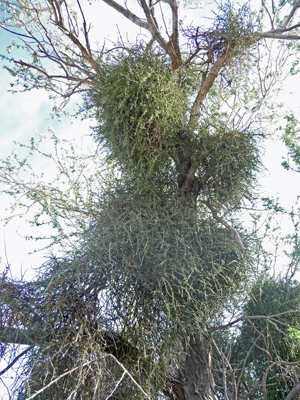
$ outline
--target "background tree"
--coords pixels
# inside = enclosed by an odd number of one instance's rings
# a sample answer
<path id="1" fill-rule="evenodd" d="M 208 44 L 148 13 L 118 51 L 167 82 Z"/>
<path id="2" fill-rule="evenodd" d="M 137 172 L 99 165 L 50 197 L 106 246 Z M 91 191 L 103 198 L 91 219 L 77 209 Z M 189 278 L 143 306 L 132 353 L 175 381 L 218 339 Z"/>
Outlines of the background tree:
<path id="1" fill-rule="evenodd" d="M 76 184 L 71 186 L 75 195 L 69 202 L 64 192 L 43 186 L 25 188 L 26 196 L 41 205 L 56 228 L 61 217 L 78 218 L 78 239 L 74 251 L 61 258 L 53 256 L 42 266 L 36 280 L 30 283 L 10 281 L 5 273 L 1 280 L 1 323 L 0 333 L 4 354 L 17 344 L 28 345 L 24 379 L 15 392 L 18 398 L 152 398 L 185 399 L 248 398 L 261 388 L 266 397 L 268 362 L 277 362 L 274 357 L 282 356 L 279 350 L 255 366 L 258 377 L 258 383 L 251 372 L 252 349 L 263 341 L 264 321 L 275 323 L 272 316 L 279 314 L 246 316 L 248 310 L 256 310 L 249 298 L 240 310 L 244 316 L 227 324 L 224 320 L 239 302 L 247 280 L 253 279 L 256 269 L 251 251 L 255 246 L 242 224 L 238 212 L 243 205 L 255 199 L 256 176 L 261 167 L 260 153 L 266 133 L 263 129 L 263 107 L 289 55 L 281 49 L 275 67 L 262 61 L 265 38 L 297 41 L 299 1 L 268 5 L 264 1 L 260 10 L 253 12 L 247 4 L 239 8 L 229 3 L 219 6 L 210 29 L 180 24 L 177 1 L 151 3 L 141 0 L 135 13 L 113 0 L 103 1 L 148 33 L 149 41 L 133 43 L 120 42 L 110 48 L 92 49 L 90 30 L 83 11 L 84 2 L 2 1 L 3 28 L 16 36 L 27 53 L 23 60 L 7 59 L 13 64 L 7 68 L 25 90 L 42 87 L 67 101 L 74 94 L 83 93 L 83 114 L 96 117 L 95 140 L 105 151 L 106 160 L 116 166 L 114 178 L 97 179 L 101 188 L 83 200 Z M 257 334 L 241 367 L 242 351 L 239 346 L 248 330 L 250 322 L 244 322 L 241 335 L 235 340 L 234 366 L 230 357 L 232 337 L 226 338 L 225 330 L 241 321 L 261 321 L 250 326 Z M 14 192 L 25 185 L 17 180 L 13 170 L 24 166 L 23 160 L 19 165 L 4 164 L 2 180 L 12 186 L 7 191 Z M 298 341 L 294 338 L 298 320 L 290 318 L 281 333 L 297 347 Z M 283 390 L 292 393 L 298 382 L 295 377 Z M 212 363 L 212 345 L 215 350 L 213 363 L 220 368 L 216 371 Z M 211 333 L 222 331 L 219 342 Z M 271 28 L 264 31 L 265 16 Z M 299 305 L 296 301 L 292 311 L 297 314 Z M 164 21 L 170 13 L 170 28 Z M 276 383 L 282 390 L 283 383 L 279 378 Z M 15 357 L 7 367 L 14 365 Z"/>
<path id="2" fill-rule="evenodd" d="M 230 380 L 228 386 L 230 391 L 238 390 L 242 398 L 247 397 L 248 389 L 256 388 L 255 392 L 251 394 L 250 398 L 257 399 L 267 398 L 284 399 L 297 383 L 299 355 L 298 321 L 299 315 L 298 292 L 300 283 L 280 278 L 276 279 L 263 276 L 254 283 L 247 302 L 243 304 L 242 316 L 239 321 L 234 322 L 235 329 L 231 333 L 227 332 L 217 333 L 214 338 L 218 343 L 218 349 L 223 348 L 230 370 L 236 377 L 235 382 L 236 388 Z M 221 364 L 219 382 L 222 382 L 223 365 Z M 217 354 L 217 363 L 222 363 Z"/>

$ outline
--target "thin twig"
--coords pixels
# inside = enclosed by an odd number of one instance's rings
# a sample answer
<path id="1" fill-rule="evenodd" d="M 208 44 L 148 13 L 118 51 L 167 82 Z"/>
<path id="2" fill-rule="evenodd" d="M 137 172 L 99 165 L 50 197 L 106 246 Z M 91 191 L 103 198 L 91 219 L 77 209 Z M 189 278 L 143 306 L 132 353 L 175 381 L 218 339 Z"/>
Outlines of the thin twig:
<path id="1" fill-rule="evenodd" d="M 8 366 L 1 371 L 0 372 L 0 376 L 1 376 L 11 368 L 17 361 L 33 348 L 34 347 L 33 345 L 29 347 L 23 351 L 17 356 L 14 359 Z"/>
<path id="2" fill-rule="evenodd" d="M 254 272 L 255 272 L 255 270 L 250 258 L 249 254 L 246 248 L 245 248 L 241 238 L 237 230 L 231 226 L 231 225 L 218 215 L 217 210 L 213 207 L 211 203 L 207 201 L 203 201 L 203 202 L 211 211 L 214 219 L 220 223 L 228 229 L 235 237 L 238 244 L 241 250 L 249 265 L 250 265 Z"/>
<path id="3" fill-rule="evenodd" d="M 62 374 L 58 377 L 53 380 L 48 384 L 34 394 L 25 400 L 31 400 L 35 398 L 36 396 L 44 391 L 59 380 L 64 377 L 72 373 L 80 368 L 82 368 L 90 364 L 92 362 L 90 361 L 86 363 L 84 363 L 84 364 L 74 368 Z"/>
<path id="4" fill-rule="evenodd" d="M 245 316 L 239 318 L 227 324 L 223 325 L 216 326 L 211 328 L 210 329 L 211 332 L 221 329 L 226 329 L 224 328 L 230 327 L 241 321 L 248 320 L 262 319 L 266 319 L 268 320 L 272 318 L 291 313 L 300 313 L 300 310 L 292 310 L 268 316 L 263 315 Z"/>
<path id="5" fill-rule="evenodd" d="M 270 370 L 271 369 L 275 366 L 279 364 L 288 365 L 290 366 L 299 364 L 300 363 L 300 359 L 294 362 L 278 361 L 277 361 L 270 365 L 266 370 L 262 381 L 263 393 L 263 400 L 267 400 L 267 397 L 268 393 L 266 388 L 266 384 L 267 376 Z"/>
<path id="6" fill-rule="evenodd" d="M 113 358 L 115 362 L 119 365 L 132 381 L 141 391 L 146 398 L 150 400 L 151 400 L 151 398 L 142 388 L 132 376 L 129 371 L 125 368 L 123 364 L 119 362 L 117 358 L 111 354 L 107 354 L 106 356 Z M 31 399 L 26 399 L 29 400 Z"/>
<path id="7" fill-rule="evenodd" d="M 112 397 L 113 394 L 116 390 L 122 381 L 125 375 L 126 375 L 126 371 L 124 371 L 121 377 L 118 382 L 117 382 L 115 387 L 108 397 L 107 396 L 105 400 L 107 400 Z"/>

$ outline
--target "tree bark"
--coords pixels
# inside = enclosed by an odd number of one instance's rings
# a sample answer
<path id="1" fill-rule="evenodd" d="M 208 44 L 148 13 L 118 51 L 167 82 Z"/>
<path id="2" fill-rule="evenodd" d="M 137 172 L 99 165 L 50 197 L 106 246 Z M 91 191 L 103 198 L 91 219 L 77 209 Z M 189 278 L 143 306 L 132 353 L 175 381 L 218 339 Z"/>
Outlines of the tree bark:
<path id="1" fill-rule="evenodd" d="M 284 400 L 292 400 L 297 398 L 299 397 L 295 397 L 300 393 L 300 383 L 298 382 L 285 398 Z"/>
<path id="2" fill-rule="evenodd" d="M 211 351 L 212 351 L 209 335 L 200 332 L 194 335 L 191 339 L 190 348 L 186 357 L 184 369 L 184 379 L 185 383 L 184 388 L 185 400 L 216 400 L 217 398 L 214 389 L 214 381 L 212 371 Z"/>

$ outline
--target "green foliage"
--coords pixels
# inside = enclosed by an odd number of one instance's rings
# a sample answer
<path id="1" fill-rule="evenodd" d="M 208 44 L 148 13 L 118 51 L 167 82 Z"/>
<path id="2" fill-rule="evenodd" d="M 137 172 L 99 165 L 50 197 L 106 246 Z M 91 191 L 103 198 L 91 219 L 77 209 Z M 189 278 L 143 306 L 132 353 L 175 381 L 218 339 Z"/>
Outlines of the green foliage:
<path id="1" fill-rule="evenodd" d="M 213 115 L 201 121 L 199 126 L 187 128 L 188 110 L 196 85 L 191 83 L 192 72 L 188 66 L 181 71 L 181 83 L 178 87 L 178 73 L 173 72 L 164 57 L 155 54 L 145 57 L 141 49 L 128 55 L 123 54 L 108 62 L 105 68 L 105 75 L 99 77 L 96 89 L 91 90 L 86 97 L 86 109 L 93 109 L 100 124 L 95 130 L 95 138 L 103 144 L 109 152 L 109 159 L 117 163 L 123 171 L 135 174 L 136 181 L 143 181 L 158 174 L 168 176 L 171 170 L 176 175 L 184 162 L 192 163 L 196 170 L 196 176 L 205 177 L 208 173 L 210 178 L 203 181 L 201 194 L 203 199 L 208 199 L 216 204 L 238 204 L 243 197 L 249 196 L 255 181 L 255 175 L 260 166 L 258 142 L 262 135 L 250 129 L 240 131 L 229 127 L 228 121 L 222 121 L 222 115 Z"/>
<path id="2" fill-rule="evenodd" d="M 126 340 L 127 345 L 132 347 L 132 352 L 124 351 L 124 356 L 118 358 L 144 388 L 149 388 L 153 394 L 163 389 L 167 372 L 180 351 L 186 351 L 191 331 L 203 328 L 208 320 L 213 317 L 236 290 L 246 274 L 246 265 L 240 258 L 235 243 L 226 230 L 219 227 L 212 221 L 196 214 L 194 210 L 183 209 L 174 200 L 162 206 L 133 195 L 129 188 L 106 194 L 98 206 L 99 211 L 92 220 L 89 229 L 83 234 L 76 253 L 72 258 L 60 260 L 52 257 L 44 266 L 41 277 L 42 289 L 34 297 L 40 308 L 37 313 L 41 315 L 46 335 L 53 337 L 53 341 L 40 351 L 39 355 L 33 354 L 31 369 L 32 384 L 39 381 L 41 386 L 46 384 L 52 376 L 57 376 L 78 366 L 78 370 L 44 393 L 41 399 L 61 393 L 70 393 L 74 388 L 70 382 L 72 375 L 79 384 L 76 394 L 85 395 L 95 386 L 92 377 L 100 367 L 107 372 L 103 358 L 107 343 L 104 332 L 113 332 Z M 92 361 L 87 371 L 81 370 L 77 360 Z M 121 387 L 118 391 L 127 390 L 125 399 L 129 396 L 128 388 Z M 102 372 L 105 377 L 103 385 L 110 379 Z M 48 378 L 43 379 L 48 369 Z"/>
<path id="3" fill-rule="evenodd" d="M 300 334 L 298 329 L 293 328 L 289 328 L 288 327 L 287 332 L 293 340 L 294 340 L 300 343 Z"/>
<path id="4" fill-rule="evenodd" d="M 212 36 L 214 36 L 217 43 L 220 48 L 228 45 L 234 47 L 237 54 L 242 52 L 251 45 L 255 43 L 257 40 L 254 35 L 254 33 L 260 25 L 256 15 L 251 11 L 248 2 L 239 8 L 236 8 L 232 2 L 228 1 L 223 3 L 218 4 L 218 11 L 214 12 L 215 16 L 215 22 Z"/>
<path id="5" fill-rule="evenodd" d="M 34 228 L 47 226 L 47 237 L 34 237 L 34 239 L 51 239 L 49 246 L 60 243 L 64 247 L 74 244 L 74 240 L 88 224 L 87 218 L 91 213 L 101 191 L 101 186 L 110 182 L 113 168 L 108 167 L 100 154 L 95 154 L 94 149 L 86 148 L 84 154 L 75 142 L 59 138 L 49 129 L 49 135 L 32 137 L 29 144 L 16 144 L 15 149 L 6 159 L 0 160 L 0 174 L 1 192 L 10 196 L 15 200 L 11 205 L 11 213 L 25 216 Z M 32 167 L 35 157 L 39 157 L 39 161 L 42 168 L 37 169 Z M 8 217 L 6 223 L 13 217 Z"/>
<path id="6" fill-rule="evenodd" d="M 97 140 L 104 143 L 111 152 L 114 158 L 124 165 L 131 167 L 140 164 L 147 169 L 156 169 L 166 162 L 170 150 L 178 141 L 178 133 L 186 116 L 187 98 L 186 94 L 178 88 L 176 74 L 172 72 L 165 58 L 154 54 L 146 57 L 140 54 L 134 54 L 128 55 L 120 55 L 115 62 L 108 64 L 105 70 L 106 76 L 100 77 L 96 89 L 91 92 L 88 99 L 96 109 L 96 115 L 99 122 L 99 129 L 95 136 Z"/>
<path id="7" fill-rule="evenodd" d="M 285 131 L 282 137 L 283 140 L 288 149 L 289 158 L 283 161 L 282 164 L 285 169 L 290 170 L 288 169 L 295 170 L 300 173 L 300 152 L 299 133 L 300 129 L 299 128 L 299 123 L 293 114 L 285 116 L 286 122 Z"/>
<path id="8" fill-rule="evenodd" d="M 193 147 L 193 158 L 196 165 L 198 165 L 198 172 L 199 176 L 204 176 L 206 171 L 210 171 L 211 176 L 203 187 L 201 197 L 210 199 L 216 204 L 238 204 L 242 198 L 253 194 L 253 187 L 256 180 L 256 174 L 260 167 L 260 161 L 258 145 L 259 135 L 252 131 L 241 131 L 229 129 L 225 126 L 220 124 L 213 123 L 210 125 L 201 126 Z"/>
<path id="9" fill-rule="evenodd" d="M 296 361 L 300 359 L 300 345 L 296 342 L 299 342 L 300 319 L 299 315 L 300 305 L 300 284 L 296 281 L 288 281 L 282 278 L 277 279 L 261 277 L 254 285 L 251 291 L 249 301 L 242 307 L 245 315 L 258 317 L 244 321 L 241 328 L 243 332 L 237 339 L 234 351 L 234 356 L 241 366 L 246 359 L 246 366 L 245 377 L 249 385 L 254 385 L 256 381 L 261 381 L 267 367 L 274 362 L 283 360 L 290 362 Z M 286 378 L 280 373 L 283 371 L 280 364 L 270 370 L 267 378 L 268 392 L 270 398 L 275 399 L 284 399 L 287 393 L 293 385 L 290 379 Z M 262 319 L 258 316 L 266 316 Z"/>
<path id="10" fill-rule="evenodd" d="M 31 315 L 26 315 L 24 319 L 26 327 L 32 328 L 32 315 L 34 315 L 36 326 L 40 326 L 41 342 L 31 353 L 25 365 L 25 370 L 29 377 L 16 390 L 17 399 L 25 399 L 32 394 L 42 390 L 37 399 L 61 399 L 65 398 L 80 399 L 86 398 L 93 399 L 106 398 L 111 392 L 124 371 L 115 360 L 117 359 L 142 381 L 139 373 L 146 372 L 143 368 L 143 355 L 140 350 L 136 348 L 136 343 L 129 343 L 115 332 L 110 334 L 112 327 L 113 315 L 108 316 L 103 310 L 104 298 L 103 292 L 107 287 L 107 275 L 95 274 L 96 270 L 88 261 L 77 256 L 60 259 L 53 256 L 42 266 L 39 278 L 35 285 L 31 285 L 31 291 L 23 288 L 19 291 L 23 300 L 29 302 L 33 305 Z M 118 388 L 119 395 L 131 396 L 132 390 L 127 379 Z M 139 369 L 136 375 L 133 367 L 139 364 Z M 144 387 L 147 387 L 144 376 Z"/>
<path id="11" fill-rule="evenodd" d="M 205 217 L 204 213 L 181 206 L 179 201 L 169 196 L 168 202 L 162 200 L 161 204 L 153 202 L 151 197 L 132 195 L 131 187 L 107 195 L 99 209 L 103 209 L 92 223 L 85 245 L 89 254 L 93 255 L 93 263 L 97 263 L 97 269 L 100 274 L 110 269 L 118 278 L 115 282 L 114 296 L 120 304 L 137 302 L 141 302 L 138 319 L 145 321 L 148 317 L 152 324 L 159 323 L 160 318 L 155 322 L 153 317 L 158 312 L 165 316 L 172 324 L 187 330 L 194 325 L 202 326 L 204 315 L 213 315 L 219 306 L 219 302 L 224 300 L 225 293 L 230 293 L 244 277 L 246 270 L 245 264 L 240 258 L 235 243 L 226 230 L 218 227 L 216 223 Z M 145 303 L 146 311 L 142 305 L 146 298 L 155 300 Z M 125 324 L 132 327 L 132 319 Z M 138 322 L 140 327 L 144 322 Z"/>
<path id="12" fill-rule="evenodd" d="M 66 100 L 75 93 L 86 92 L 83 110 L 97 118 L 94 137 L 113 166 L 114 176 L 103 173 L 96 157 L 77 157 L 72 146 L 60 157 L 55 137 L 56 157 L 49 157 L 59 167 L 58 177 L 48 186 L 33 182 L 26 185 L 16 179 L 25 171 L 33 172 L 26 159 L 7 159 L 0 171 L 1 180 L 11 185 L 6 193 L 13 194 L 20 205 L 24 205 L 22 195 L 40 207 L 33 221 L 39 225 L 44 214 L 58 233 L 58 239 L 78 238 L 71 253 L 64 250 L 65 258 L 51 257 L 40 270 L 40 274 L 32 285 L 8 282 L 6 275 L 0 282 L 1 323 L 11 329 L 18 328 L 23 334 L 33 329 L 38 338 L 26 364 L 28 379 L 16 390 L 20 400 L 40 391 L 38 399 L 95 399 L 114 397 L 128 399 L 145 398 L 137 389 L 139 384 L 156 399 L 164 391 L 169 372 L 177 372 L 190 348 L 190 340 L 198 331 L 209 332 L 209 322 L 224 319 L 224 310 L 239 302 L 235 297 L 250 276 L 248 264 L 249 258 L 237 231 L 228 222 L 243 200 L 252 197 L 256 174 L 260 167 L 259 155 L 262 135 L 244 120 L 245 112 L 252 115 L 260 109 L 278 74 L 268 65 L 263 73 L 258 59 L 253 62 L 246 54 L 258 40 L 255 34 L 260 28 L 258 20 L 246 4 L 237 11 L 229 2 L 219 6 L 212 28 L 190 27 L 184 33 L 187 39 L 184 48 L 177 45 L 176 11 L 173 3 L 173 30 L 168 43 L 148 29 L 164 50 L 164 54 L 143 45 L 121 45 L 122 51 L 103 48 L 100 53 L 90 49 L 89 32 L 79 1 L 78 10 L 83 21 L 82 27 L 77 26 L 78 18 L 66 2 L 49 2 L 46 10 L 33 10 L 26 0 L 16 3 L 26 14 L 17 16 L 13 2 L 7 9 L 29 36 L 22 36 L 24 48 L 31 54 L 31 64 L 21 61 L 8 71 L 28 90 L 39 87 L 64 95 Z M 291 281 L 266 279 L 255 282 L 249 302 L 239 308 L 245 315 L 254 314 L 264 316 L 243 321 L 232 349 L 237 365 L 246 367 L 245 380 L 255 384 L 262 376 L 268 363 L 281 359 L 294 360 L 300 357 L 297 330 L 299 323 L 299 286 Z M 297 162 L 294 119 L 288 119 L 285 140 Z M 269 379 L 275 378 L 277 388 L 268 392 L 279 399 L 287 385 L 271 371 Z M 29 151 L 40 153 L 38 146 L 32 141 Z M 93 163 L 95 173 L 88 174 L 89 160 Z M 129 15 L 146 28 L 148 23 Z M 52 61 L 56 64 L 52 72 L 47 65 Z M 221 339 L 229 342 L 230 334 L 224 334 Z M 282 312 L 276 319 L 265 316 Z M 277 209 L 270 199 L 267 207 Z M 219 353 L 219 362 L 224 361 L 224 354 Z M 26 25 L 32 18 L 33 30 Z M 297 312 L 288 314 L 292 306 Z M 203 375 L 200 368 L 194 375 Z"/>
<path id="13" fill-rule="evenodd" d="M 264 278 L 256 282 L 251 292 L 251 298 L 244 308 L 246 315 L 274 315 L 284 313 L 283 315 L 276 317 L 279 322 L 278 327 L 284 331 L 288 330 L 282 325 L 285 323 L 298 327 L 300 322 L 298 313 L 289 313 L 289 311 L 293 310 L 297 311 L 300 306 L 300 286 L 297 281 L 287 282 L 283 279 Z M 289 362 L 299 358 L 300 347 L 298 348 L 287 342 L 280 332 L 276 328 L 276 327 L 266 321 L 254 321 L 254 327 L 261 327 L 257 330 L 261 331 L 268 325 L 269 332 L 273 339 L 275 346 L 274 351 L 270 348 L 270 356 L 276 354 L 277 357 L 287 359 L 287 354 L 289 354 Z M 280 337 L 276 338 L 277 334 Z"/>

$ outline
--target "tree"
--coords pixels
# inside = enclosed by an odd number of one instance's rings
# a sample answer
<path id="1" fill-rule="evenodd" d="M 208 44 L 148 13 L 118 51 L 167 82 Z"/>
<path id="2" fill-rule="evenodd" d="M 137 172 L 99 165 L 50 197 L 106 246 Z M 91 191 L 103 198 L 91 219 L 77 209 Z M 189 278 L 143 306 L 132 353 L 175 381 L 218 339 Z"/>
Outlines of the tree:
<path id="1" fill-rule="evenodd" d="M 126 43 L 122 40 L 111 47 L 93 50 L 89 26 L 84 13 L 85 3 L 53 0 L 45 1 L 2 1 L 2 28 L 16 36 L 27 55 L 21 60 L 5 57 L 13 66 L 7 68 L 25 90 L 41 88 L 63 98 L 63 104 L 78 92 L 83 96 L 82 115 L 94 116 L 97 122 L 93 135 L 116 174 L 109 179 L 97 177 L 101 190 L 93 189 L 85 201 L 65 168 L 60 169 L 68 178 L 75 196 L 70 202 L 62 190 L 41 186 L 26 186 L 17 179 L 12 164 L 6 163 L 1 177 L 13 194 L 22 189 L 28 198 L 41 205 L 55 227 L 60 227 L 59 217 L 79 219 L 75 250 L 61 258 L 53 256 L 43 265 L 35 282 L 14 282 L 4 274 L 1 280 L 1 319 L 0 335 L 4 353 L 14 345 L 21 344 L 29 346 L 9 363 L 8 368 L 27 353 L 26 366 L 16 392 L 17 398 L 119 398 L 216 399 L 259 398 L 273 392 L 268 389 L 267 372 L 275 366 L 298 365 L 295 356 L 282 361 L 283 351 L 268 352 L 269 358 L 255 360 L 255 346 L 266 346 L 265 337 L 280 341 L 274 332 L 264 326 L 282 323 L 281 334 L 296 347 L 299 305 L 296 299 L 299 287 L 287 279 L 275 282 L 285 292 L 291 286 L 293 307 L 281 313 L 269 309 L 261 314 L 247 297 L 241 305 L 246 282 L 256 276 L 255 254 L 257 237 L 249 236 L 238 215 L 242 206 L 255 200 L 256 175 L 261 167 L 260 151 L 266 133 L 263 127 L 265 103 L 290 54 L 296 46 L 300 2 L 262 3 L 261 9 L 253 12 L 247 3 L 239 8 L 230 3 L 220 5 L 209 28 L 184 26 L 179 19 L 179 5 L 173 0 L 153 3 L 142 0 L 136 13 L 113 0 L 103 1 L 148 34 L 148 40 Z M 296 369 L 284 369 L 289 384 L 276 380 L 276 391 L 289 398 L 299 391 Z M 264 64 L 262 57 L 267 50 L 266 39 L 281 39 L 276 65 Z M 264 30 L 265 19 L 270 25 L 270 30 Z M 169 29 L 165 21 L 169 12 L 170 19 Z M 33 141 L 30 150 L 38 149 Z M 269 290 L 267 278 L 263 287 Z M 236 311 L 242 316 L 233 319 Z M 252 292 L 257 295 L 256 282 Z M 93 188 L 88 180 L 85 187 Z M 257 333 L 250 339 L 251 330 Z"/>

